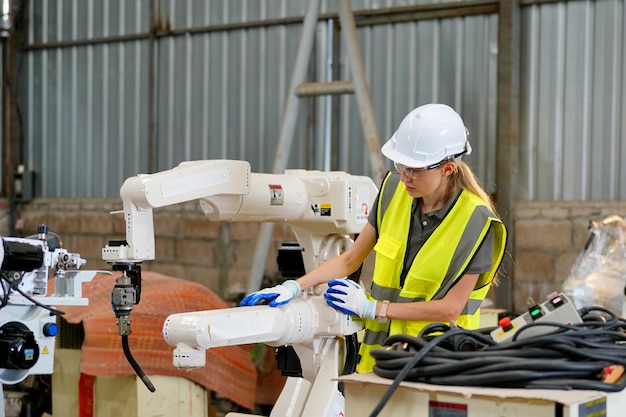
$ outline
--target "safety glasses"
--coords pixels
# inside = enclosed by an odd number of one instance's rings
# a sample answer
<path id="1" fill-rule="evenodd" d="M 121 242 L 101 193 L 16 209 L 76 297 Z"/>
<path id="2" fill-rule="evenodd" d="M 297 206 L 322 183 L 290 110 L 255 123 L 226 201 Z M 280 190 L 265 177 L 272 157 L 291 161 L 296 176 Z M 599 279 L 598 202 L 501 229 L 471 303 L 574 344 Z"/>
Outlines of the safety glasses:
<path id="1" fill-rule="evenodd" d="M 417 178 L 427 171 L 432 170 L 438 168 L 450 160 L 451 159 L 446 159 L 440 162 L 424 167 L 420 168 L 416 168 L 410 167 L 394 162 L 394 167 L 400 174 L 404 174 L 407 178 L 413 179 Z"/>
<path id="2" fill-rule="evenodd" d="M 468 149 L 467 146 L 467 141 L 465 148 L 462 152 L 450 156 L 437 163 L 423 167 L 419 168 L 409 167 L 401 164 L 394 161 L 394 166 L 397 171 L 402 174 L 411 179 L 415 179 L 427 171 L 435 169 L 440 167 L 446 163 L 453 160 L 466 153 Z"/>

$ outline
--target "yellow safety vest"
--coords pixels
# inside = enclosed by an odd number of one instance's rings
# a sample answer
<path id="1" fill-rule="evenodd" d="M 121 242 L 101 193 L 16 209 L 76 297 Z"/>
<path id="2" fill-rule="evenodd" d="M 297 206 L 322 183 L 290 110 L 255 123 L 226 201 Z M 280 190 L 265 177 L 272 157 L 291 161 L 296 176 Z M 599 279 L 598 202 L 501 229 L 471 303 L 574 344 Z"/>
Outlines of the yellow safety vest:
<path id="1" fill-rule="evenodd" d="M 425 301 L 443 298 L 455 281 L 461 277 L 492 226 L 494 238 L 492 267 L 490 271 L 481 274 L 464 310 L 457 320 L 458 325 L 467 329 L 479 328 L 480 306 L 501 263 L 505 251 L 507 231 L 500 219 L 495 216 L 478 196 L 467 190 L 462 191 L 457 200 L 443 220 L 416 255 L 408 272 L 403 287 L 399 283 L 404 261 L 410 224 L 413 199 L 399 182 L 382 217 L 382 198 L 379 197 L 377 218 L 379 237 L 374 249 L 376 253 L 372 287 L 370 297 L 377 300 L 387 299 L 393 302 L 406 302 Z M 375 362 L 369 351 L 380 347 L 388 335 L 405 334 L 417 336 L 422 329 L 432 322 L 424 321 L 390 320 L 386 323 L 381 323 L 376 320 L 365 319 L 365 332 L 360 349 L 361 357 L 357 372 L 371 372 Z M 389 178 L 388 175 L 379 191 L 381 197 Z"/>

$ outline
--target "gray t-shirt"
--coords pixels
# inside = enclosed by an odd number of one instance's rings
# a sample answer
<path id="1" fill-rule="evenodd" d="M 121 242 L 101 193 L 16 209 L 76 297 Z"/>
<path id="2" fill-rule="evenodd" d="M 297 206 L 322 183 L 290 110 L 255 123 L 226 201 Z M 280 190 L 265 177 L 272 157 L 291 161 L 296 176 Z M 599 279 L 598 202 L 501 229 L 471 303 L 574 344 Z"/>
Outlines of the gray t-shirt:
<path id="1" fill-rule="evenodd" d="M 407 249 L 405 255 L 403 270 L 399 281 L 403 283 L 407 273 L 410 268 L 414 258 L 426 241 L 441 223 L 458 198 L 460 192 L 450 198 L 443 208 L 432 212 L 426 213 L 420 218 L 420 207 L 422 200 L 421 198 L 414 198 L 412 206 L 410 227 L 407 239 Z M 464 273 L 477 274 L 489 271 L 492 267 L 493 237 L 493 231 L 491 227 L 488 233 L 480 247 L 473 257 Z M 375 201 L 368 217 L 368 222 L 375 228 L 378 236 L 377 222 L 376 219 L 380 193 L 379 193 Z"/>

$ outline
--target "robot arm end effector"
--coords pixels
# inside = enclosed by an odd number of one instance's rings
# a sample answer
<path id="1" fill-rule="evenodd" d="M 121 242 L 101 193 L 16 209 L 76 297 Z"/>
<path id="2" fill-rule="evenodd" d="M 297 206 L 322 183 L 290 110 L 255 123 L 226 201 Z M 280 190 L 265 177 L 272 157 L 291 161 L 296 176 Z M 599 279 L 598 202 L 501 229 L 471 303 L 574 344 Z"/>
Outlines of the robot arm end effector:
<path id="1" fill-rule="evenodd" d="M 127 336 L 131 334 L 131 322 L 130 315 L 134 305 L 138 304 L 140 300 L 141 286 L 141 273 L 140 264 L 130 263 L 126 264 L 120 263 L 113 264 L 113 270 L 123 271 L 117 279 L 111 295 L 111 304 L 117 320 L 118 330 L 120 336 Z"/>

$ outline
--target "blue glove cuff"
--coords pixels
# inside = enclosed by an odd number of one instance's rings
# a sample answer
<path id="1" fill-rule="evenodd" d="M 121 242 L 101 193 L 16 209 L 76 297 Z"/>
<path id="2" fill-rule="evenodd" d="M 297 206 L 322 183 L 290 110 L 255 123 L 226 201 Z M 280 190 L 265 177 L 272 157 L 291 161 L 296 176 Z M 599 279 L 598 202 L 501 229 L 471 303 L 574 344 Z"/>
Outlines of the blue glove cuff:
<path id="1" fill-rule="evenodd" d="M 300 285 L 294 280 L 288 280 L 284 282 L 281 285 L 287 288 L 291 293 L 293 297 L 295 297 L 299 295 L 302 290 L 301 289 Z"/>
<path id="2" fill-rule="evenodd" d="M 363 307 L 363 311 L 361 317 L 371 319 L 375 319 L 377 301 L 373 300 L 367 300 L 367 301 Z"/>

